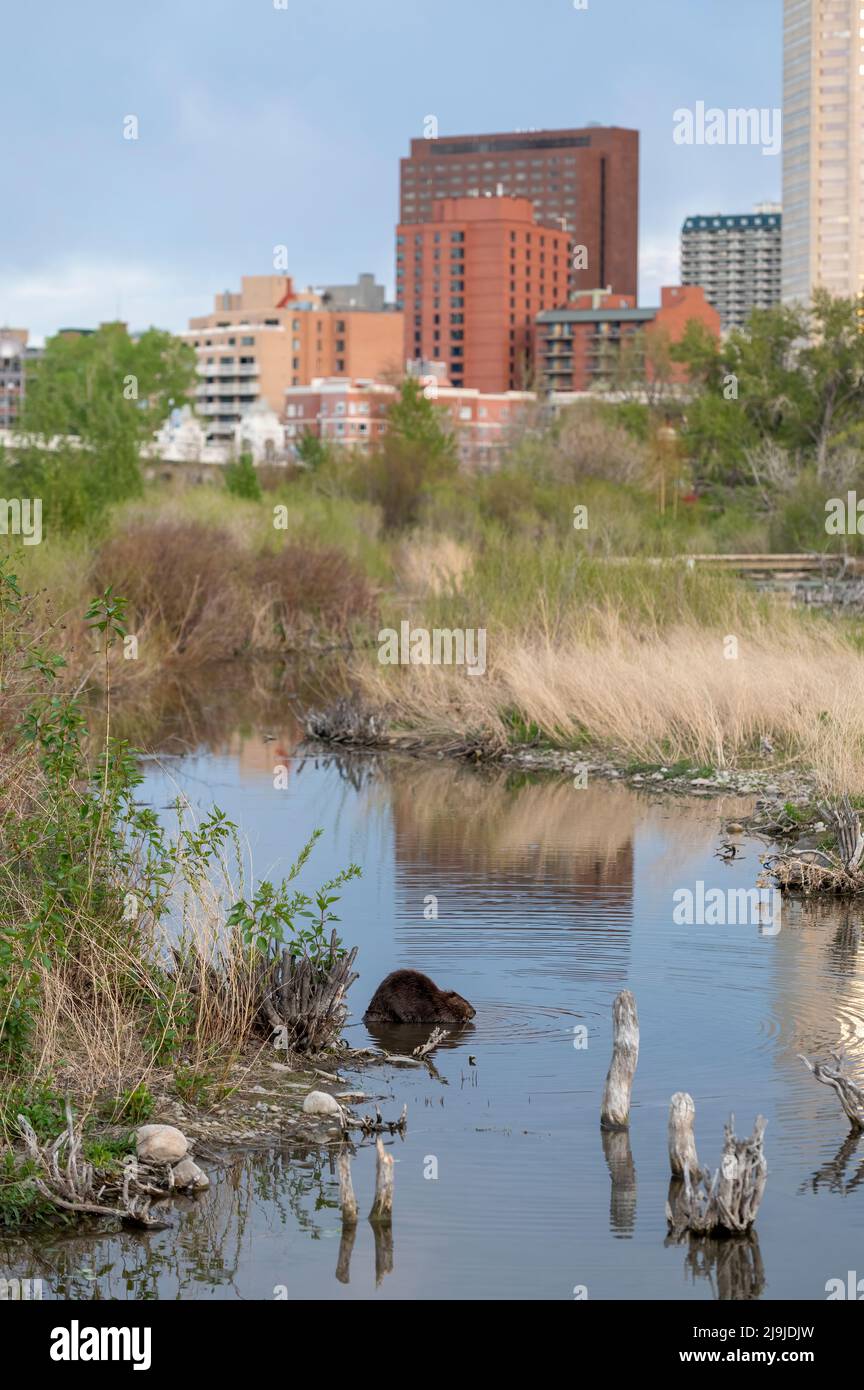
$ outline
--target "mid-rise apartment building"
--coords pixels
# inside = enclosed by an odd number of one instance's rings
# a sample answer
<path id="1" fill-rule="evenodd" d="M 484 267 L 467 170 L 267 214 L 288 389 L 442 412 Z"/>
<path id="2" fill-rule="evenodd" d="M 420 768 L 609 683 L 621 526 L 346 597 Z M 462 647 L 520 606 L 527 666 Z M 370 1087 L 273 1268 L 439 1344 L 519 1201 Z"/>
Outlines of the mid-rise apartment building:
<path id="1" fill-rule="evenodd" d="M 0 327 L 0 429 L 10 429 L 15 427 L 20 417 L 26 391 L 26 374 L 28 365 L 36 361 L 42 354 L 42 350 L 28 347 L 29 331 L 25 329 Z"/>
<path id="2" fill-rule="evenodd" d="M 387 430 L 388 413 L 398 394 L 397 386 L 382 381 L 335 378 L 313 381 L 310 386 L 287 388 L 285 395 L 285 425 L 286 449 L 293 450 L 306 433 L 329 443 L 367 451 L 379 444 Z M 468 467 L 483 468 L 493 463 L 509 440 L 524 411 L 536 403 L 536 393 L 515 391 L 486 393 L 468 388 L 458 388 L 431 375 L 424 378 L 424 389 L 445 418 L 446 425 L 455 435 L 460 461 Z"/>
<path id="3" fill-rule="evenodd" d="M 692 216 L 685 219 L 681 234 L 681 285 L 702 286 L 708 303 L 717 309 L 723 331 L 744 327 L 753 309 L 769 309 L 781 300 L 781 239 L 782 217 L 779 204 L 759 204 L 752 213 L 731 215 L 720 213 Z"/>
<path id="4" fill-rule="evenodd" d="M 617 293 L 637 294 L 639 171 L 639 131 L 593 124 L 578 128 L 413 139 L 409 156 L 401 161 L 400 194 L 400 224 L 429 223 L 439 199 L 500 194 L 529 199 L 538 223 L 557 226 L 586 251 L 571 267 L 571 286 L 574 291 L 609 284 Z"/>
<path id="5" fill-rule="evenodd" d="M 384 311 L 335 309 L 323 302 L 321 293 L 295 290 L 291 277 L 283 275 L 242 276 L 240 293 L 217 293 L 212 314 L 190 319 L 189 330 L 182 335 L 196 350 L 198 379 L 195 395 L 196 410 L 208 423 L 208 441 L 233 439 L 237 426 L 249 407 L 261 400 L 281 414 L 286 387 L 310 382 L 313 378 L 333 374 L 373 376 L 401 375 L 403 368 L 403 316 L 392 308 Z"/>
<path id="6" fill-rule="evenodd" d="M 538 315 L 536 352 L 538 387 L 546 392 L 579 392 L 614 387 L 619 353 L 629 339 L 641 332 L 662 332 L 670 345 L 680 340 L 690 320 L 697 320 L 716 336 L 720 334 L 720 315 L 707 301 L 702 287 L 692 286 L 662 287 L 660 306 L 639 307 L 633 296 L 613 295 L 601 290 L 582 297 L 566 308 L 547 311 Z M 672 364 L 670 380 L 683 384 L 688 378 L 684 364 Z M 651 371 L 649 362 L 645 369 L 649 379 Z"/>
<path id="7" fill-rule="evenodd" d="M 862 217 L 864 146 L 864 4 L 859 0 L 784 0 L 783 63 L 783 204 L 782 295 L 784 302 L 806 302 L 818 286 L 837 296 L 852 297 L 864 291 L 864 221 Z"/>
<path id="8" fill-rule="evenodd" d="M 404 356 L 409 360 L 427 359 L 445 362 L 447 375 L 453 385 L 492 393 L 531 387 L 533 328 L 538 311 L 567 303 L 571 238 L 558 226 L 537 223 L 530 200 L 506 196 L 449 198 L 433 204 L 429 222 L 400 224 L 397 230 L 397 303 L 404 311 Z"/>

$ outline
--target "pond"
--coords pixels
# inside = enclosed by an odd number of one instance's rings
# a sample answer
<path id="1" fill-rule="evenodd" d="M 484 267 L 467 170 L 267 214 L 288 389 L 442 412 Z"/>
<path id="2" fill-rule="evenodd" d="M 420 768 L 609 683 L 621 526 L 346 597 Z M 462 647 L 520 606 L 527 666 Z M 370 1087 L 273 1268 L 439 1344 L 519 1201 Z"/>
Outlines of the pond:
<path id="1" fill-rule="evenodd" d="M 343 937 L 360 948 L 347 1037 L 354 1046 L 374 1042 L 360 1017 L 380 978 L 397 967 L 417 968 L 470 999 L 478 1011 L 472 1025 L 436 1052 L 437 1074 L 396 1068 L 349 1076 L 394 1115 L 408 1104 L 407 1133 L 389 1142 L 396 1162 L 392 1247 L 361 1217 L 352 1251 L 342 1246 L 335 1171 L 328 1153 L 294 1149 L 243 1153 L 210 1170 L 213 1186 L 203 1199 L 180 1204 L 175 1230 L 143 1234 L 65 1234 L 4 1242 L 7 1268 L 43 1277 L 44 1297 L 246 1299 L 626 1299 L 825 1298 L 825 1283 L 863 1265 L 864 1145 L 857 1149 L 834 1093 L 816 1084 L 799 1059 L 843 1047 L 860 1081 L 864 1056 L 860 913 L 847 908 L 785 905 L 779 932 L 756 924 L 688 925 L 674 920 L 673 893 L 685 887 L 753 888 L 763 843 L 743 837 L 741 855 L 726 863 L 715 854 L 726 822 L 749 809 L 742 799 L 664 797 L 599 780 L 579 788 L 569 780 L 402 756 L 312 756 L 301 748 L 292 681 L 273 692 L 215 680 L 187 700 L 170 700 L 142 741 L 151 747 L 142 797 L 161 810 L 181 791 L 203 813 L 215 802 L 240 825 L 257 877 L 280 877 L 316 825 L 325 831 L 300 883 L 310 889 L 353 859 L 364 876 L 346 887 L 341 908 Z M 739 1134 L 749 1133 L 758 1112 L 767 1118 L 768 1190 L 750 1241 L 666 1241 L 667 1105 L 678 1089 L 695 1097 L 700 1158 L 716 1168 L 730 1111 Z M 610 1057 L 612 1001 L 623 987 L 634 991 L 640 1013 L 641 1043 L 629 1137 L 601 1135 L 598 1109 Z M 374 1187 L 375 1146 L 364 1141 L 352 1165 L 362 1215 Z"/>

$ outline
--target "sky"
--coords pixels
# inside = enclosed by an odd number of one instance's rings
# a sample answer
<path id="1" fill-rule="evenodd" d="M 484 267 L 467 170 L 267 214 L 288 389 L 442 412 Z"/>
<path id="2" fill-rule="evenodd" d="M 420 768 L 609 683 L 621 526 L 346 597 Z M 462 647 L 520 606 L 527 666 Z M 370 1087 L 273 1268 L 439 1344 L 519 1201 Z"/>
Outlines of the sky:
<path id="1" fill-rule="evenodd" d="M 674 111 L 684 107 L 775 108 L 781 105 L 782 0 L 587 0 L 587 9 L 567 0 L 141 0 L 44 0 L 6 8 L 3 25 L 4 180 L 0 194 L 0 324 L 29 328 L 35 342 L 63 326 L 90 326 L 120 316 L 135 330 L 154 325 L 175 331 L 186 327 L 190 315 L 210 312 L 215 292 L 238 288 L 241 274 L 273 273 L 273 246 L 288 247 L 288 270 L 297 286 L 347 282 L 370 270 L 393 291 L 399 160 L 433 114 L 441 136 L 538 128 L 578 127 L 591 121 L 634 128 L 641 132 L 640 301 L 656 303 L 660 284 L 677 283 L 679 227 L 688 213 L 750 211 L 756 201 L 780 199 L 781 157 L 752 146 L 676 144 Z M 129 115 L 137 119 L 138 139 L 123 138 Z"/>

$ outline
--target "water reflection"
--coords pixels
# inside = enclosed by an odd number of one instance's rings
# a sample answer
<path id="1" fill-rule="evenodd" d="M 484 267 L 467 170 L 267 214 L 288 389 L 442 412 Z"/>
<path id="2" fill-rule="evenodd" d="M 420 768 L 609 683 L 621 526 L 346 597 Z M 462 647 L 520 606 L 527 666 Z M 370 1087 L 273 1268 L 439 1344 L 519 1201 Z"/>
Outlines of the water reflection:
<path id="1" fill-rule="evenodd" d="M 389 1237 L 362 1219 L 352 1233 L 342 1228 L 333 1155 L 298 1147 L 238 1157 L 215 1169 L 207 1198 L 182 1205 L 174 1232 L 55 1235 L 0 1246 L 1 1263 L 52 1282 L 58 1296 L 270 1298 L 283 1286 L 291 1298 L 569 1298 L 575 1282 L 587 1283 L 592 1299 L 819 1297 L 836 1270 L 854 1268 L 864 1234 L 863 1163 L 835 1097 L 809 1077 L 796 1054 L 823 1055 L 842 1044 L 854 1065 L 864 1066 L 864 993 L 859 912 L 836 904 L 784 905 L 782 930 L 772 939 L 750 927 L 679 926 L 672 919 L 672 892 L 680 885 L 754 886 L 763 845 L 742 837 L 742 854 L 726 865 L 714 857 L 723 823 L 746 812 L 748 803 L 732 798 L 671 799 L 599 782 L 577 790 L 569 781 L 414 758 L 340 754 L 301 746 L 300 703 L 321 703 L 316 680 L 338 689 L 345 676 L 336 662 L 324 675 L 261 665 L 164 686 L 147 711 L 127 709 L 120 733 L 151 748 L 143 793 L 161 807 L 181 789 L 202 812 L 215 800 L 242 827 L 258 877 L 283 873 L 315 825 L 325 828 L 306 890 L 354 859 L 365 871 L 340 906 L 343 936 L 360 949 L 347 1038 L 404 1054 L 426 1039 L 429 1030 L 366 1029 L 360 1017 L 378 982 L 393 969 L 412 966 L 471 999 L 478 1012 L 466 1030 L 452 1030 L 435 1054 L 435 1068 L 385 1068 L 350 1076 L 350 1084 L 410 1113 L 407 1134 L 395 1151 L 395 1216 Z M 664 1241 L 668 1162 L 665 1130 L 669 1096 L 682 1089 L 695 1096 L 700 1149 L 710 1156 L 730 1112 L 767 1115 L 768 1188 L 759 1216 L 759 1239 Z M 629 1133 L 597 1133 L 599 1101 L 609 1058 L 611 1000 L 625 986 L 637 996 L 642 1036 Z M 374 1182 L 374 1147 L 360 1145 L 354 1167 L 361 1209 L 368 1211 Z M 576 1027 L 586 1030 L 587 1047 L 573 1046 Z M 281 790 L 273 784 L 276 767 L 288 770 Z M 424 1173 L 429 1155 L 436 1158 L 434 1181 Z"/>

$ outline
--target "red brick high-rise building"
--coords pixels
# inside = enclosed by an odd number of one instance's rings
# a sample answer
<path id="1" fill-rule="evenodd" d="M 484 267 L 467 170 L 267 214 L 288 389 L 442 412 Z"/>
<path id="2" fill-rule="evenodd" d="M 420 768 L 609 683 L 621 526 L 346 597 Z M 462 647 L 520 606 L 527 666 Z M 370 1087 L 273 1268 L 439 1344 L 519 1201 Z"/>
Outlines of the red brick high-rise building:
<path id="1" fill-rule="evenodd" d="M 405 359 L 443 362 L 453 385 L 492 393 L 531 387 L 534 323 L 538 313 L 567 303 L 571 237 L 559 227 L 537 223 L 529 200 L 502 196 L 447 199 L 433 204 L 429 222 L 400 224 L 397 230 L 397 304 L 404 309 Z"/>
<path id="2" fill-rule="evenodd" d="M 569 233 L 575 246 L 585 246 L 584 266 L 571 271 L 571 286 L 574 292 L 609 286 L 616 293 L 637 295 L 639 131 L 615 127 L 591 126 L 575 129 L 413 139 L 410 156 L 401 160 L 400 224 L 430 222 L 437 199 L 500 193 L 529 198 L 539 223 L 557 224 Z"/>

